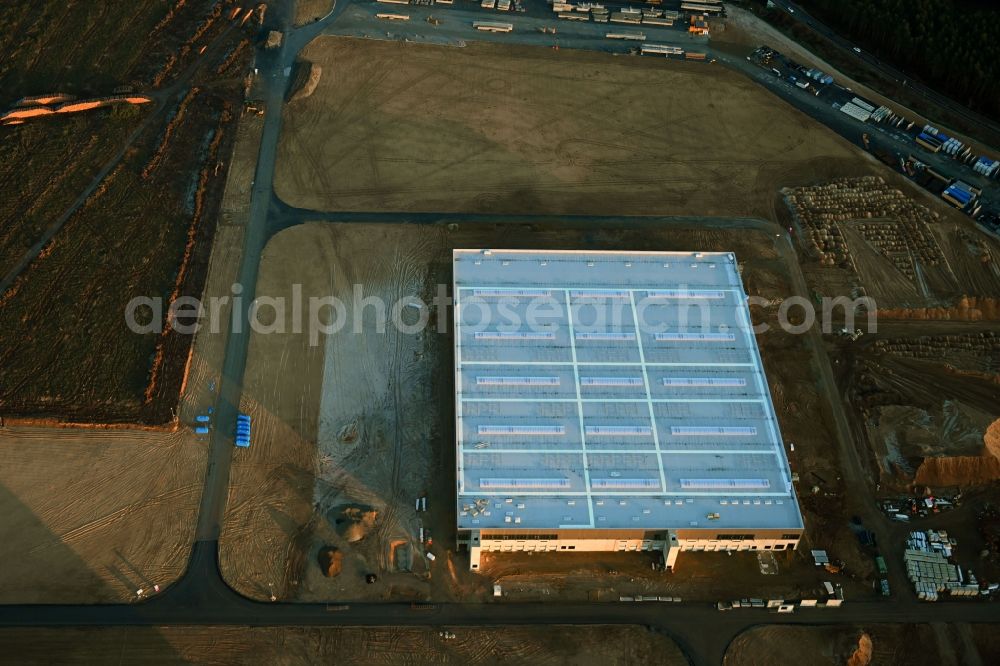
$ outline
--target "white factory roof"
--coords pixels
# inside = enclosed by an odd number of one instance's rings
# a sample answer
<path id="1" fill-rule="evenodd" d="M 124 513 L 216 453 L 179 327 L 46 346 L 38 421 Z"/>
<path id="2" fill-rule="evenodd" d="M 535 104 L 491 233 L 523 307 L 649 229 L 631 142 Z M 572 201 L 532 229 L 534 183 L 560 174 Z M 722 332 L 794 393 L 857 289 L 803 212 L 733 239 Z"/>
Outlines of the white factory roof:
<path id="1" fill-rule="evenodd" d="M 791 485 L 787 461 L 753 332 L 735 257 L 732 253 L 454 250 L 454 266 L 458 527 L 462 529 L 623 529 L 716 528 L 724 532 L 744 529 L 800 529 L 803 524 Z"/>

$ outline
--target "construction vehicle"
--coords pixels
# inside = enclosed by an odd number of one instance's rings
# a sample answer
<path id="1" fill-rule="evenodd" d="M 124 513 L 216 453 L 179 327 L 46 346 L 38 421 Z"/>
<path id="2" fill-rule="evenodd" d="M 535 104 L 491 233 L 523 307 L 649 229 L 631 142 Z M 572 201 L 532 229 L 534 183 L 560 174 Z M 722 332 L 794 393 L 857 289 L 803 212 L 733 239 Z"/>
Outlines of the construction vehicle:
<path id="1" fill-rule="evenodd" d="M 843 336 L 847 337 L 853 342 L 858 340 L 863 335 L 863 331 L 861 329 L 857 329 L 852 333 L 846 328 L 842 328 L 840 332 Z"/>

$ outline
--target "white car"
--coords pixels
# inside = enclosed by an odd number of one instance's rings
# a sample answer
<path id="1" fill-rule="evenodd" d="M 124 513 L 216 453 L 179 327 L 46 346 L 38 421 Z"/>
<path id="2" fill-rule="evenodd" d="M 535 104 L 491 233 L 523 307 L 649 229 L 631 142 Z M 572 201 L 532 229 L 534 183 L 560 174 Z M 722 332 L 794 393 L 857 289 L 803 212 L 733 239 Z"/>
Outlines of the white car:
<path id="1" fill-rule="evenodd" d="M 861 49 L 857 47 L 853 47 L 853 51 L 859 54 L 861 53 Z"/>

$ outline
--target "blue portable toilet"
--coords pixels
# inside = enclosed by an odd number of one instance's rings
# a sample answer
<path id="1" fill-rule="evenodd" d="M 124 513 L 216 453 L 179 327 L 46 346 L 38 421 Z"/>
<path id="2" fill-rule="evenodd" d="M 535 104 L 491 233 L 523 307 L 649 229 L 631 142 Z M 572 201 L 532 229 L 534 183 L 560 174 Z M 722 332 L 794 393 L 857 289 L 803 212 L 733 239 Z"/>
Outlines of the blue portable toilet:
<path id="1" fill-rule="evenodd" d="M 205 426 L 197 426 L 194 430 L 195 433 L 199 435 L 204 435 L 209 434 L 209 428 Z"/>
<path id="2" fill-rule="evenodd" d="M 195 421 L 199 423 L 209 423 L 210 421 L 210 417 L 206 415 L 198 415 L 195 417 Z"/>

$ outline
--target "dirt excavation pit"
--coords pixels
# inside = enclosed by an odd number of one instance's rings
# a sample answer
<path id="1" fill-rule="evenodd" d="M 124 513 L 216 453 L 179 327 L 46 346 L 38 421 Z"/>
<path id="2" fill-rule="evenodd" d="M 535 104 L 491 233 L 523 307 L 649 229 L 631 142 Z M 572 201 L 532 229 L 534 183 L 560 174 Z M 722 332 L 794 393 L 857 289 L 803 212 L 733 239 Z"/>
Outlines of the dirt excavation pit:
<path id="1" fill-rule="evenodd" d="M 685 218 L 603 222 L 600 228 L 581 222 L 540 222 L 399 224 L 307 223 L 280 232 L 266 246 L 256 295 L 293 297 L 293 285 L 300 285 L 304 317 L 311 297 L 335 296 L 346 304 L 344 325 L 335 332 L 310 337 L 308 324 L 295 333 L 290 306 L 284 313 L 285 332 L 251 335 L 243 405 L 257 423 L 253 448 L 234 452 L 231 493 L 221 541 L 221 566 L 227 581 L 242 594 L 265 600 L 273 589 L 279 598 L 301 601 L 489 599 L 495 579 L 511 585 L 505 595 L 521 599 L 617 599 L 619 594 L 650 593 L 709 599 L 735 584 L 748 593 L 817 593 L 820 583 L 807 548 L 830 548 L 831 555 L 851 562 L 858 579 L 843 578 L 844 590 L 854 596 L 870 594 L 861 560 L 847 531 L 846 503 L 840 503 L 836 447 L 828 427 L 805 337 L 782 334 L 776 328 L 777 303 L 791 288 L 771 225 Z M 733 251 L 740 260 L 746 290 L 771 304 L 754 308 L 754 321 L 769 321 L 774 331 L 758 337 L 785 440 L 795 442 L 793 469 L 814 470 L 825 479 L 821 493 L 804 504 L 808 531 L 803 551 L 779 556 L 780 576 L 762 576 L 753 553 L 717 558 L 685 556 L 679 564 L 681 576 L 652 572 L 648 559 L 600 553 L 589 557 L 535 554 L 530 562 L 500 557 L 479 576 L 468 571 L 468 554 L 455 552 L 454 410 L 450 318 L 433 304 L 439 283 L 450 292 L 452 248 L 496 247 L 561 249 Z M 355 322 L 355 297 L 382 300 L 389 309 L 415 295 L 428 306 L 398 307 L 403 322 L 413 324 L 418 314 L 427 317 L 429 330 L 401 332 L 389 320 L 382 329 L 375 305 L 364 306 Z M 341 552 L 339 576 L 326 576 L 318 561 L 322 548 Z"/>
<path id="2" fill-rule="evenodd" d="M 845 361 L 841 374 L 847 388 L 848 403 L 853 407 L 872 456 L 883 490 L 902 490 L 915 483 L 935 487 L 985 484 L 1000 477 L 1000 462 L 995 440 L 1000 424 L 1000 337 L 987 325 L 951 325 L 964 333 L 915 336 L 911 334 L 933 327 L 940 331 L 947 330 L 945 323 L 892 322 L 885 333 L 863 337 L 846 347 L 837 359 Z"/>
<path id="3" fill-rule="evenodd" d="M 772 217 L 775 194 L 780 186 L 808 184 L 839 175 L 873 173 L 883 168 L 841 138 L 740 75 L 718 66 L 566 50 L 481 44 L 458 48 L 322 36 L 304 50 L 301 58 L 323 69 L 315 92 L 286 106 L 275 177 L 275 190 L 288 205 L 311 210 L 630 214 L 716 215 Z"/>

